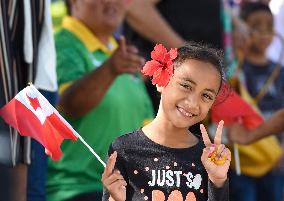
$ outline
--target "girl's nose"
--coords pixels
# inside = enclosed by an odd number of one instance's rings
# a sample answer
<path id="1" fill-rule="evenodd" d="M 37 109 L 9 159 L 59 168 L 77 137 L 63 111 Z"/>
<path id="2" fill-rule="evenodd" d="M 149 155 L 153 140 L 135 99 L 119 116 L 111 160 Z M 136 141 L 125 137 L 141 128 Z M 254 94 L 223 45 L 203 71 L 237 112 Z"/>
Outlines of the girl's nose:
<path id="1" fill-rule="evenodd" d="M 199 112 L 199 97 L 196 95 L 190 94 L 186 99 L 186 106 L 188 111 L 192 113 L 197 115 Z"/>

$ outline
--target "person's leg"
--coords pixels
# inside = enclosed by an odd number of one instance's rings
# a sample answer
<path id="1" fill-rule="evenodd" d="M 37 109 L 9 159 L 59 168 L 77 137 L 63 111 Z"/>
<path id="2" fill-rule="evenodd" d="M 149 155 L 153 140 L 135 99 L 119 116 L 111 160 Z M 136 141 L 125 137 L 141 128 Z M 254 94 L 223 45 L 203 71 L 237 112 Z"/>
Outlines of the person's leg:
<path id="1" fill-rule="evenodd" d="M 247 176 L 243 175 L 238 176 L 233 170 L 230 175 L 230 200 L 233 201 L 258 201 L 256 198 L 256 192 L 255 179 Z"/>
<path id="2" fill-rule="evenodd" d="M 273 201 L 282 201 L 283 199 L 283 188 L 284 182 L 283 177 L 284 176 L 279 173 L 275 172 L 276 173 L 269 172 L 269 173 L 257 180 L 257 188 L 258 200 L 261 201 L 268 201 L 266 200 Z"/>
<path id="3" fill-rule="evenodd" d="M 46 200 L 45 193 L 45 185 L 47 173 L 47 157 L 45 153 L 44 149 L 42 145 L 36 141 L 32 139 L 31 141 L 32 159 L 31 163 L 28 168 L 28 176 L 27 201 L 44 201 Z"/>
<path id="4" fill-rule="evenodd" d="M 70 199 L 64 201 L 101 201 L 102 199 L 102 195 L 104 194 L 100 191 L 96 191 L 98 192 L 91 192 L 78 195 Z"/>

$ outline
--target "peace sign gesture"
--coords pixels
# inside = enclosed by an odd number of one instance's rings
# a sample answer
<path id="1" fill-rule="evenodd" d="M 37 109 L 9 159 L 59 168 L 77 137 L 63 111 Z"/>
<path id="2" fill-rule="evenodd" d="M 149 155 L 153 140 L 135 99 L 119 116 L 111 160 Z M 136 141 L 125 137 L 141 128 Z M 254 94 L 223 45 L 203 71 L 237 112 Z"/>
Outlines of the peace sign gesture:
<path id="1" fill-rule="evenodd" d="M 125 201 L 126 199 L 126 186 L 127 184 L 123 177 L 118 170 L 114 170 L 115 165 L 117 156 L 117 152 L 114 152 L 109 158 L 107 163 L 103 174 L 102 175 L 102 182 L 105 187 L 108 191 L 110 195 L 109 201 L 114 201 L 112 200 L 119 201 Z"/>
<path id="2" fill-rule="evenodd" d="M 221 187 L 226 180 L 227 178 L 227 174 L 229 167 L 231 159 L 231 154 L 229 149 L 225 147 L 225 145 L 221 143 L 222 131 L 224 123 L 224 121 L 220 121 L 215 134 L 214 143 L 211 143 L 211 141 L 205 128 L 203 124 L 200 125 L 200 128 L 202 135 L 203 140 L 206 147 L 204 148 L 203 153 L 201 157 L 201 160 L 207 172 L 209 178 L 217 187 Z"/>

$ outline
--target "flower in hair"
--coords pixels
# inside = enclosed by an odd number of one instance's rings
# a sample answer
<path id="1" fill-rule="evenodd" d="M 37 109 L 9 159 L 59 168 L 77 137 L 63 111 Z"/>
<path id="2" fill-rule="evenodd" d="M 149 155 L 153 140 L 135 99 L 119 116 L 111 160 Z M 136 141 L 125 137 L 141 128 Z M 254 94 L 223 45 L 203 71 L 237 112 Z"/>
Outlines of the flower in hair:
<path id="1" fill-rule="evenodd" d="M 161 44 L 156 44 L 153 51 L 151 52 L 151 56 L 152 60 L 147 62 L 144 66 L 142 70 L 143 75 L 153 76 L 152 83 L 154 85 L 163 86 L 163 87 L 167 85 L 173 73 L 174 68 L 173 67 L 173 61 L 177 56 L 177 50 L 176 48 L 172 49 L 168 52 L 166 48 Z"/>

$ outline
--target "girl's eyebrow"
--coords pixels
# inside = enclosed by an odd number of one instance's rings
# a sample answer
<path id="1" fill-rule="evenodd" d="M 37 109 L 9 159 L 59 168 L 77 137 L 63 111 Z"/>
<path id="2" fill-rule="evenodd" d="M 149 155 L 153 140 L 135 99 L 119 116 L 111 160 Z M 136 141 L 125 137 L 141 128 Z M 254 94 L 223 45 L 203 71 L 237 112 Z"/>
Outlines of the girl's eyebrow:
<path id="1" fill-rule="evenodd" d="M 211 92 L 215 94 L 216 97 L 217 93 L 214 89 L 204 89 L 207 91 Z"/>
<path id="2" fill-rule="evenodd" d="M 196 85 L 196 81 L 195 83 L 191 78 L 183 78 L 183 80 L 191 83 L 195 85 Z"/>
<path id="3" fill-rule="evenodd" d="M 191 83 L 195 85 L 197 85 L 196 82 L 195 82 L 190 78 L 183 78 L 183 80 Z M 216 96 L 217 94 L 217 93 L 214 89 L 210 89 L 206 88 L 205 90 L 215 94 Z"/>

